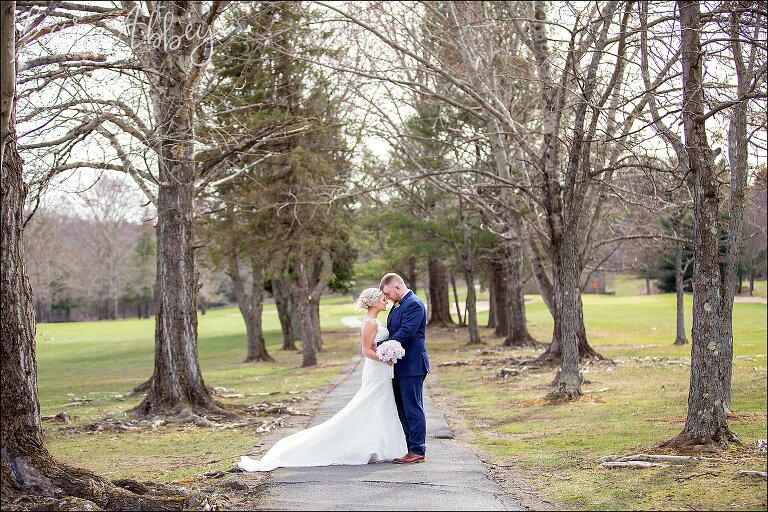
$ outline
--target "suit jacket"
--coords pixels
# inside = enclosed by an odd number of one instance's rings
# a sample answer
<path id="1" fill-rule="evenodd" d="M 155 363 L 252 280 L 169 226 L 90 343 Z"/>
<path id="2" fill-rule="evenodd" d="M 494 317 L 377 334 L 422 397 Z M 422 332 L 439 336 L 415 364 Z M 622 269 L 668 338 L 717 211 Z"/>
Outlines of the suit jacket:
<path id="1" fill-rule="evenodd" d="M 426 327 L 426 308 L 421 299 L 414 292 L 410 291 L 397 303 L 397 307 L 392 306 L 387 319 L 387 328 L 389 332 L 389 339 L 400 342 L 405 351 L 405 356 L 394 365 L 394 378 L 420 376 L 424 376 L 429 373 L 429 362 L 426 347 L 425 337 Z"/>

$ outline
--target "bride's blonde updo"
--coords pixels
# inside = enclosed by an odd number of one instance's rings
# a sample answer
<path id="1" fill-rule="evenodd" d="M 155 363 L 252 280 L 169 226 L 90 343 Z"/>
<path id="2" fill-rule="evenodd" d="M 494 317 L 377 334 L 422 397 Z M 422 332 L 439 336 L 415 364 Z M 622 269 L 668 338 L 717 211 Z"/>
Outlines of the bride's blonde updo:
<path id="1" fill-rule="evenodd" d="M 363 290 L 360 294 L 355 304 L 357 309 L 362 310 L 366 310 L 373 306 L 379 302 L 382 296 L 383 292 L 377 288 L 371 287 Z"/>

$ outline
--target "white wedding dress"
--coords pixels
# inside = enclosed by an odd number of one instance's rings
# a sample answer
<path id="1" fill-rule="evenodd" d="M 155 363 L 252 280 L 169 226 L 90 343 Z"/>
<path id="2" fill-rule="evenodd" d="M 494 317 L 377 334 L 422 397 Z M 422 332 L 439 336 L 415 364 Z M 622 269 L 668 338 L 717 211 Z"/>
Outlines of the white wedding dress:
<path id="1" fill-rule="evenodd" d="M 358 465 L 389 460 L 402 456 L 408 451 L 402 427 L 398 417 L 392 386 L 393 368 L 379 361 L 365 358 L 360 389 L 345 407 L 325 422 L 281 439 L 259 460 L 243 456 L 237 466 L 247 472 L 270 471 L 278 467 L 295 467 L 341 465 Z M 376 320 L 377 326 L 376 342 L 388 339 L 389 333 L 385 326 Z"/>

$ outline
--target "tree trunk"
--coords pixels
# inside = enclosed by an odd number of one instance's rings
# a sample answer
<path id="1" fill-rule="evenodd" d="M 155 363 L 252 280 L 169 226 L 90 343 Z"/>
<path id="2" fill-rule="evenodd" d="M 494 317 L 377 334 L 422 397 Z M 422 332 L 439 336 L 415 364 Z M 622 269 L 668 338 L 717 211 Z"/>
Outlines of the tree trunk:
<path id="1" fill-rule="evenodd" d="M 678 244 L 676 251 L 675 268 L 676 290 L 676 333 L 675 345 L 683 345 L 688 343 L 685 327 L 684 296 L 684 273 L 682 257 L 683 255 L 683 246 Z"/>
<path id="2" fill-rule="evenodd" d="M 319 309 L 319 301 L 310 300 L 310 315 L 312 331 L 312 341 L 315 345 L 317 351 L 320 352 L 323 350 L 322 344 L 320 320 Z"/>
<path id="3" fill-rule="evenodd" d="M 214 402 L 202 378 L 197 355 L 197 296 L 199 289 L 194 253 L 194 207 L 197 179 L 193 157 L 195 105 L 189 95 L 196 85 L 190 82 L 199 69 L 192 64 L 194 48 L 190 40 L 184 37 L 184 30 L 194 23 L 194 9 L 186 4 L 173 2 L 158 2 L 155 7 L 159 18 L 171 20 L 159 27 L 151 26 L 151 30 L 162 30 L 165 37 L 177 37 L 181 43 L 171 56 L 165 46 L 150 48 L 145 60 L 158 74 L 146 73 L 152 85 L 151 96 L 159 149 L 159 183 L 157 198 L 157 268 L 155 288 L 155 362 L 151 388 L 146 398 L 134 411 L 140 415 L 177 414 L 191 410 L 198 413 L 223 412 Z"/>
<path id="4" fill-rule="evenodd" d="M 296 257 L 294 264 L 294 268 L 296 272 L 297 286 L 297 292 L 295 298 L 302 342 L 303 361 L 301 366 L 305 367 L 317 365 L 316 347 L 313 338 L 312 323 L 309 299 L 308 282 L 306 269 L 301 257 Z"/>
<path id="5" fill-rule="evenodd" d="M 495 271 L 491 262 L 489 265 L 488 287 L 489 291 L 489 312 L 488 321 L 486 327 L 495 329 L 498 325 L 497 318 L 496 291 L 495 293 Z"/>
<path id="6" fill-rule="evenodd" d="M 273 294 L 283 336 L 283 343 L 282 350 L 297 350 L 295 340 L 297 336 L 294 327 L 296 320 L 295 310 L 292 303 L 292 297 L 288 286 L 285 280 L 281 279 L 273 279 L 272 284 Z"/>
<path id="7" fill-rule="evenodd" d="M 492 261 L 492 276 L 495 295 L 496 313 L 496 322 L 495 335 L 500 336 L 507 337 L 509 333 L 510 317 L 509 319 L 510 309 L 508 305 L 509 294 L 508 289 L 509 282 L 503 252 L 498 255 L 500 259 Z"/>
<path id="8" fill-rule="evenodd" d="M 155 307 L 156 319 L 155 342 L 155 363 L 151 387 L 146 398 L 134 411 L 140 415 L 179 414 L 188 409 L 197 413 L 220 412 L 219 408 L 212 399 L 204 383 L 200 370 L 197 353 L 197 321 L 196 300 L 198 289 L 192 244 L 193 236 L 193 183 L 184 185 L 170 179 L 167 187 L 161 187 L 158 196 L 157 245 L 157 281 L 155 287 Z M 174 175 L 180 178 L 185 174 L 181 168 Z M 173 168 L 180 166 L 168 162 Z"/>
<path id="9" fill-rule="evenodd" d="M 408 284 L 409 288 L 416 294 L 418 290 L 417 283 L 417 277 L 416 266 L 417 260 L 415 256 L 411 255 L 408 259 Z"/>
<path id="10" fill-rule="evenodd" d="M 583 380 L 579 367 L 579 358 L 580 332 L 577 326 L 583 326 L 583 322 L 579 281 L 580 274 L 579 270 L 576 231 L 572 225 L 564 230 L 562 242 L 555 246 L 556 253 L 553 258 L 556 309 L 559 320 L 556 324 L 555 336 L 560 342 L 561 361 L 559 370 L 555 379 L 554 387 L 549 396 L 555 399 L 570 399 L 581 395 L 581 384 Z"/>
<path id="11" fill-rule="evenodd" d="M 138 496 L 90 472 L 62 464 L 54 459 L 44 446 L 37 387 L 34 303 L 23 252 L 23 210 L 28 188 L 22 177 L 22 161 L 17 151 L 15 121 L 16 46 L 15 21 L 16 2 L 10 1 L 0 5 L 0 75 L 2 82 L 2 129 L 0 133 L 1 158 L 0 183 L 0 303 L 3 312 L 0 316 L 0 407 L 2 411 L 0 418 L 0 504 L 4 510 L 11 507 L 14 498 L 28 493 L 57 499 L 73 496 L 93 503 L 77 503 L 84 511 L 99 508 L 115 510 L 168 510 L 191 506 L 186 500 L 167 501 L 160 497 Z"/>
<path id="12" fill-rule="evenodd" d="M 522 252 L 518 242 L 506 243 L 506 284 L 508 312 L 507 316 L 509 324 L 507 336 L 504 342 L 504 346 L 534 346 L 539 345 L 527 330 L 527 320 L 523 290 L 523 273 Z"/>
<path id="13" fill-rule="evenodd" d="M 313 285 L 309 298 L 313 337 L 313 341 L 317 351 L 322 351 L 322 344 L 320 320 L 319 309 L 322 296 L 327 289 L 333 274 L 333 261 L 330 253 L 325 250 L 314 258 L 313 275 L 312 281 Z"/>
<path id="14" fill-rule="evenodd" d="M 230 259 L 227 272 L 232 280 L 234 291 L 238 301 L 239 309 L 246 325 L 247 341 L 247 354 L 244 362 L 261 361 L 275 361 L 267 352 L 263 335 L 262 322 L 264 283 L 264 269 L 257 257 L 251 257 L 251 270 L 252 276 L 250 293 L 246 291 L 245 284 L 240 271 L 238 259 L 236 255 L 230 255 Z"/>
<path id="15" fill-rule="evenodd" d="M 466 325 L 465 321 L 465 317 L 461 312 L 459 300 L 457 291 L 457 287 L 454 273 L 450 271 L 449 277 L 454 297 L 454 303 L 456 308 L 459 324 L 462 326 Z"/>
<path id="16" fill-rule="evenodd" d="M 730 190 L 728 234 L 725 265 L 723 270 L 720 311 L 721 353 L 720 363 L 723 391 L 723 403 L 727 411 L 731 409 L 732 397 L 733 340 L 733 311 L 735 280 L 739 268 L 748 191 L 748 158 L 749 142 L 747 132 L 747 101 L 739 101 L 733 108 L 728 131 L 728 156 L 730 167 Z M 747 59 L 750 64 L 747 68 L 742 50 L 740 21 L 742 13 L 735 9 L 731 14 L 730 35 L 730 44 L 735 65 L 737 81 L 737 97 L 744 97 L 750 92 L 753 72 L 755 44 L 751 45 L 750 54 Z M 739 292 L 741 292 L 741 281 L 739 277 Z"/>
<path id="17" fill-rule="evenodd" d="M 2 53 L 2 137 L 2 177 L 0 181 L 0 199 L 2 206 L 0 213 L 2 235 L 0 261 L 1 274 L 0 301 L 2 312 L 0 316 L 1 345 L 0 362 L 1 373 L 2 437 L 2 494 L 7 495 L 23 490 L 44 495 L 54 495 L 56 491 L 51 481 L 41 472 L 54 462 L 44 447 L 36 380 L 35 339 L 36 329 L 33 296 L 26 268 L 23 249 L 23 211 L 28 188 L 22 176 L 22 161 L 17 149 L 15 127 L 15 2 L 2 3 L 2 41 L 0 49 Z"/>
<path id="18" fill-rule="evenodd" d="M 477 317 L 475 281 L 474 271 L 465 268 L 464 273 L 465 279 L 467 286 L 467 296 L 465 306 L 465 315 L 469 328 L 469 344 L 476 344 L 481 343 L 479 332 Z"/>
<path id="19" fill-rule="evenodd" d="M 455 325 L 450 313 L 449 289 L 447 269 L 440 259 L 436 258 L 430 258 L 428 262 L 429 285 L 430 307 L 430 312 L 429 327 L 445 327 Z"/>
<path id="20" fill-rule="evenodd" d="M 251 254 L 252 288 L 250 295 L 249 320 L 251 327 L 251 333 L 248 340 L 248 350 L 245 362 L 258 361 L 275 361 L 267 352 L 265 340 L 263 333 L 263 324 L 262 320 L 263 314 L 264 286 L 264 267 L 262 262 Z"/>
<path id="21" fill-rule="evenodd" d="M 713 162 L 713 154 L 708 143 L 703 116 L 704 108 L 702 84 L 703 50 L 700 44 L 701 25 L 699 3 L 695 1 L 679 2 L 682 49 L 683 89 L 683 117 L 685 140 L 694 186 L 694 243 L 693 312 L 691 366 L 687 419 L 683 431 L 667 444 L 725 443 L 735 438 L 728 427 L 724 399 L 721 324 L 720 319 L 722 299 L 720 293 L 721 279 L 718 260 L 718 181 Z"/>

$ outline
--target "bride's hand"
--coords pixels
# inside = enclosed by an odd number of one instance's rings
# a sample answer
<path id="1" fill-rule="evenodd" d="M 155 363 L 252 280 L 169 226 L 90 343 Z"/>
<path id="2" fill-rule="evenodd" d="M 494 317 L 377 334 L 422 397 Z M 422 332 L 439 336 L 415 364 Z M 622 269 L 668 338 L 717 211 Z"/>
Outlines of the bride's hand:
<path id="1" fill-rule="evenodd" d="M 395 363 L 392 361 L 388 361 L 384 364 L 387 364 L 389 366 L 394 366 Z"/>

